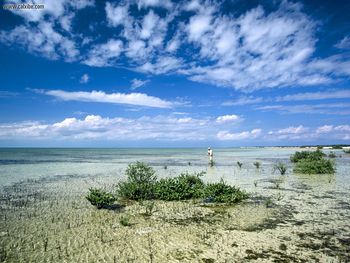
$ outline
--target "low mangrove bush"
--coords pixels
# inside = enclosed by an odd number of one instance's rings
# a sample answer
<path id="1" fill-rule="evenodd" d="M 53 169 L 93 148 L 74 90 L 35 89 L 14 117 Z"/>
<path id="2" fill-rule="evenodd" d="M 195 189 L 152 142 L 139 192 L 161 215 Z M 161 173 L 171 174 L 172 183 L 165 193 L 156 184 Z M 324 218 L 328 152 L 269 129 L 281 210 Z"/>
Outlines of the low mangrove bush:
<path id="1" fill-rule="evenodd" d="M 333 174 L 335 171 L 335 165 L 334 161 L 327 159 L 324 158 L 325 154 L 321 151 L 317 150 L 313 152 L 304 151 L 300 152 L 296 152 L 295 154 L 291 156 L 291 161 L 295 163 L 294 172 L 298 173 L 307 174 Z"/>
<path id="2" fill-rule="evenodd" d="M 284 163 L 280 162 L 276 164 L 275 164 L 273 169 L 274 173 L 275 171 L 279 171 L 281 175 L 284 175 L 285 174 L 287 170 L 287 166 Z"/>
<path id="3" fill-rule="evenodd" d="M 204 192 L 204 199 L 208 201 L 216 202 L 221 203 L 236 203 L 248 198 L 248 196 L 245 192 L 240 190 L 240 189 L 233 186 L 228 185 L 222 180 L 218 183 L 211 183 L 206 185 Z"/>
<path id="4" fill-rule="evenodd" d="M 157 181 L 157 177 L 153 168 L 141 162 L 137 162 L 129 165 L 126 171 L 127 180 L 118 184 L 118 196 L 124 199 L 137 200 L 149 200 L 155 198 L 155 188 Z"/>
<path id="5" fill-rule="evenodd" d="M 183 173 L 176 177 L 170 178 L 165 178 L 158 180 L 153 169 L 144 163 L 137 162 L 137 163 L 129 165 L 126 173 L 128 177 L 126 181 L 118 184 L 118 194 L 121 198 L 125 199 L 141 201 L 144 200 L 156 200 L 174 201 L 196 199 L 202 199 L 211 202 L 215 202 L 232 203 L 239 202 L 248 197 L 246 193 L 238 188 L 228 185 L 223 180 L 219 183 L 205 184 L 201 178 L 204 174 L 204 172 L 191 174 L 187 173 Z"/>
<path id="6" fill-rule="evenodd" d="M 99 209 L 110 206 L 116 201 L 116 197 L 111 193 L 99 188 L 91 188 L 89 189 L 89 193 L 86 197 L 86 198 L 91 204 L 95 206 Z"/>
<path id="7" fill-rule="evenodd" d="M 203 193 L 204 186 L 204 182 L 200 178 L 204 173 L 192 174 L 184 173 L 179 176 L 172 178 L 168 178 L 160 179 L 156 184 L 155 191 L 155 195 L 156 199 L 164 200 L 168 201 L 173 200 L 181 200 L 196 199 L 202 197 Z"/>
<path id="8" fill-rule="evenodd" d="M 315 160 L 319 160 L 326 156 L 321 150 L 317 149 L 316 151 L 304 151 L 298 152 L 298 151 L 290 157 L 291 162 L 296 163 L 303 159 Z"/>

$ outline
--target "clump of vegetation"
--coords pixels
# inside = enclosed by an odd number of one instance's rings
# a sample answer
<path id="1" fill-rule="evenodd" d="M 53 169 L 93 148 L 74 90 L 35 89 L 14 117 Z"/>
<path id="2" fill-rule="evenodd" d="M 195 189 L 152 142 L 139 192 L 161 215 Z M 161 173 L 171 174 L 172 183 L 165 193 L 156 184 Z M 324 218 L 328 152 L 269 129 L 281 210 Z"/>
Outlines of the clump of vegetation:
<path id="1" fill-rule="evenodd" d="M 149 201 L 144 204 L 146 211 L 146 213 L 144 213 L 148 216 L 151 216 L 153 214 L 155 207 L 155 202 L 151 201 Z"/>
<path id="2" fill-rule="evenodd" d="M 91 204 L 95 206 L 99 209 L 110 206 L 111 205 L 116 201 L 116 197 L 111 193 L 107 192 L 102 189 L 96 188 L 90 188 L 89 191 L 90 191 L 86 198 Z"/>
<path id="3" fill-rule="evenodd" d="M 349 149 L 342 150 L 345 152 L 343 153 L 350 154 L 350 149 Z"/>
<path id="4" fill-rule="evenodd" d="M 200 178 L 204 173 L 192 174 L 184 173 L 174 178 L 167 178 L 161 179 L 157 182 L 155 190 L 155 195 L 157 199 L 169 201 L 172 200 L 183 200 L 200 198 L 203 195 L 204 183 Z"/>
<path id="5" fill-rule="evenodd" d="M 319 160 L 312 160 L 304 159 L 298 162 L 293 170 L 298 173 L 309 174 L 331 174 L 335 173 L 334 162 L 323 158 Z"/>
<path id="6" fill-rule="evenodd" d="M 286 173 L 287 169 L 287 167 L 284 163 L 280 162 L 274 165 L 274 169 L 272 170 L 276 171 L 276 170 L 280 172 L 281 175 L 284 175 Z"/>
<path id="7" fill-rule="evenodd" d="M 238 188 L 228 185 L 224 181 L 220 181 L 220 183 L 206 184 L 203 181 L 200 177 L 204 175 L 204 172 L 191 174 L 185 173 L 173 178 L 166 178 L 158 180 L 153 169 L 144 163 L 137 162 L 128 166 L 126 173 L 128 176 L 127 181 L 119 183 L 118 188 L 118 192 L 119 196 L 125 199 L 141 201 L 155 199 L 169 201 L 174 201 L 194 199 L 203 199 L 212 202 L 235 203 L 243 200 L 249 196 Z M 145 205 L 146 209 L 146 214 L 151 215 L 155 204 L 152 201 L 149 205 Z"/>
<path id="8" fill-rule="evenodd" d="M 205 187 L 204 198 L 207 200 L 212 200 L 213 202 L 226 203 L 236 203 L 241 201 L 247 198 L 248 196 L 245 192 L 240 190 L 240 189 L 233 186 L 228 185 L 222 180 L 218 183 L 213 183 L 209 184 Z"/>
<path id="9" fill-rule="evenodd" d="M 317 150 L 313 152 L 304 151 L 300 152 L 296 152 L 295 154 L 291 156 L 291 161 L 295 163 L 296 163 L 294 170 L 294 172 L 306 174 L 333 174 L 335 171 L 335 163 L 331 160 L 326 159 L 324 158 L 325 154 L 321 151 Z"/>
<path id="10" fill-rule="evenodd" d="M 332 151 L 328 154 L 329 159 L 330 158 L 336 158 L 337 157 L 335 153 Z"/>
<path id="11" fill-rule="evenodd" d="M 340 145 L 334 145 L 333 144 L 332 149 L 342 149 L 344 148 Z"/>
<path id="12" fill-rule="evenodd" d="M 257 161 L 253 163 L 256 168 L 259 169 L 261 164 L 259 164 L 261 163 Z"/>
<path id="13" fill-rule="evenodd" d="M 149 200 L 155 198 L 154 192 L 157 181 L 157 177 L 153 168 L 141 162 L 137 162 L 134 164 L 130 164 L 126 170 L 127 180 L 118 184 L 118 194 L 121 198 L 125 199 L 136 200 Z"/>
<path id="14" fill-rule="evenodd" d="M 303 159 L 315 160 L 319 160 L 326 156 L 321 150 L 317 149 L 318 150 L 311 152 L 313 151 L 307 151 L 295 152 L 295 154 L 290 157 L 291 162 L 296 163 Z"/>
<path id="15" fill-rule="evenodd" d="M 191 166 L 192 165 L 190 161 L 188 162 L 188 166 Z"/>
<path id="16" fill-rule="evenodd" d="M 239 168 L 241 168 L 243 164 L 244 163 L 242 163 L 238 161 L 237 160 L 237 164 Z"/>
<path id="17" fill-rule="evenodd" d="M 167 170 L 168 166 L 167 168 L 167 165 L 164 165 L 163 169 L 164 167 L 164 170 Z"/>
<path id="18" fill-rule="evenodd" d="M 126 216 L 121 216 L 120 220 L 119 218 L 119 223 L 123 226 L 129 226 L 131 225 L 130 220 L 130 218 Z"/>

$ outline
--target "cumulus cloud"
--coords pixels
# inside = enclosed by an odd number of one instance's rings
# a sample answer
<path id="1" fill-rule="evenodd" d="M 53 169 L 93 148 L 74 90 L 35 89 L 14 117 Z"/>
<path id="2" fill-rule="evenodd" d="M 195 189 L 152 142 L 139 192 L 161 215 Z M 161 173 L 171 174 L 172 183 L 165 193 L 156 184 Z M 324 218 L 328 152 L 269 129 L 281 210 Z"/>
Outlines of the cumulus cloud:
<path id="1" fill-rule="evenodd" d="M 325 140 L 348 140 L 350 133 L 350 125 L 325 125 L 314 128 L 305 127 L 302 125 L 297 126 L 293 126 L 277 130 L 270 131 L 266 134 L 265 139 L 269 140 L 278 141 L 284 140 L 286 141 L 291 140 L 308 141 L 324 139 Z"/>
<path id="2" fill-rule="evenodd" d="M 96 140 L 135 141 L 151 139 L 161 141 L 210 141 L 214 140 L 225 141 L 248 141 L 257 139 L 266 141 L 288 143 L 286 142 L 295 140 L 304 141 L 309 141 L 329 139 L 348 141 L 350 138 L 350 127 L 348 124 L 338 125 L 326 125 L 314 128 L 305 127 L 301 125 L 278 129 L 269 132 L 264 134 L 261 128 L 253 129 L 249 131 L 233 132 L 222 130 L 223 125 L 216 122 L 216 118 L 210 117 L 195 118 L 191 117 L 175 117 L 171 115 L 143 116 L 134 118 L 114 117 L 103 117 L 99 115 L 88 115 L 82 118 L 68 117 L 60 121 L 50 123 L 35 121 L 27 121 L 15 123 L 4 123 L 0 124 L 0 140 L 18 139 L 35 140 Z"/>
<path id="3" fill-rule="evenodd" d="M 245 131 L 237 133 L 231 133 L 228 131 L 219 131 L 217 134 L 217 139 L 222 140 L 241 140 L 254 139 L 260 136 L 262 132 L 262 130 L 260 129 L 254 129 L 250 131 Z"/>
<path id="4" fill-rule="evenodd" d="M 228 123 L 237 122 L 241 120 L 241 118 L 237 115 L 231 114 L 233 115 L 225 115 L 217 117 L 216 122 L 221 124 L 226 123 Z"/>
<path id="5" fill-rule="evenodd" d="M 134 141 L 148 139 L 177 141 L 178 140 L 186 141 L 191 140 L 195 141 L 208 139 L 212 130 L 209 119 L 197 119 L 188 117 L 182 118 L 177 118 L 170 116 L 145 116 L 137 118 L 124 118 L 118 117 L 110 118 L 97 115 L 89 115 L 82 119 L 72 118 L 67 118 L 59 122 L 45 124 L 38 122 L 29 122 L 6 124 L 0 124 L 0 139 L 5 138 L 27 138 L 46 139 L 50 138 L 57 139 L 92 139 L 115 140 L 121 141 L 126 140 L 132 140 Z"/>
<path id="6" fill-rule="evenodd" d="M 89 82 L 89 78 L 90 80 L 88 73 L 87 75 L 86 73 L 82 75 L 80 79 L 80 83 L 84 84 Z"/>
<path id="7" fill-rule="evenodd" d="M 77 91 L 73 92 L 60 90 L 40 90 L 36 89 L 35 92 L 42 94 L 49 95 L 64 101 L 71 101 L 94 102 L 107 103 L 122 104 L 151 107 L 160 108 L 170 108 L 175 106 L 175 103 L 142 93 L 131 93 L 127 94 L 123 93 L 112 93 L 108 94 L 102 91 L 93 91 L 89 92 L 81 91 Z"/>

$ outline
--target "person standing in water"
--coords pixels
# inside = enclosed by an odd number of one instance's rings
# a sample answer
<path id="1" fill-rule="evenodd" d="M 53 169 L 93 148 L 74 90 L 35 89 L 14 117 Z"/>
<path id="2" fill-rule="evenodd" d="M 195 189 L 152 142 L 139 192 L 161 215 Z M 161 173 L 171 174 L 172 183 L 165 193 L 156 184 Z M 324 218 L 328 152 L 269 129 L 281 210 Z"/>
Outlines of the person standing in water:
<path id="1" fill-rule="evenodd" d="M 208 151 L 209 161 L 212 162 L 213 162 L 213 150 L 209 147 L 208 146 Z"/>

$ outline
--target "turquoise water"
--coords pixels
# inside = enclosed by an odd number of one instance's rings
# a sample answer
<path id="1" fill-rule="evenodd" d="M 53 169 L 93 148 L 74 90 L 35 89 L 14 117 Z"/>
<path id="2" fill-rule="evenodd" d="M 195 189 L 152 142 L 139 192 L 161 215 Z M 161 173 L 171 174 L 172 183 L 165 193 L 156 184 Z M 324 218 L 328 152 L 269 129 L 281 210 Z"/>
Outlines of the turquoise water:
<path id="1" fill-rule="evenodd" d="M 73 148 L 2 148 L 0 151 L 0 185 L 6 185 L 23 180 L 51 176 L 63 175 L 106 174 L 116 173 L 121 169 L 125 168 L 129 163 L 137 161 L 145 162 L 151 165 L 162 173 L 162 169 L 165 165 L 169 167 L 169 170 L 182 170 L 185 166 L 187 170 L 208 170 L 208 160 L 206 148 L 178 149 L 180 148 L 173 149 L 154 148 L 150 149 L 144 148 L 140 149 L 134 148 L 127 149 Z M 235 165 L 238 160 L 242 162 L 251 162 L 257 160 L 264 162 L 270 163 L 276 160 L 288 160 L 290 154 L 295 151 L 292 149 L 279 149 L 277 152 L 275 149 L 253 148 L 249 149 L 231 148 L 225 148 L 221 149 L 214 149 L 214 158 L 217 169 L 213 169 L 209 172 L 213 173 L 218 169 L 222 170 L 231 166 Z"/>
<path id="2" fill-rule="evenodd" d="M 262 214 L 268 217 L 267 221 L 260 226 L 262 230 L 231 230 L 232 226 L 222 229 L 217 225 L 216 236 L 213 242 L 216 256 L 223 250 L 237 260 L 232 262 L 247 262 L 243 260 L 253 249 L 257 253 L 270 254 L 271 258 L 263 262 L 348 262 L 350 253 L 349 247 L 350 239 L 350 155 L 338 150 L 333 150 L 338 157 L 334 159 L 336 164 L 336 173 L 332 175 L 301 175 L 293 173 L 293 164 L 289 162 L 289 156 L 300 148 L 228 148 L 214 149 L 214 167 L 208 166 L 207 148 L 177 149 L 94 149 L 38 148 L 12 149 L 1 148 L 0 153 L 0 198 L 0 208 L 4 214 L 0 220 L 0 243 L 15 255 L 24 260 L 8 262 L 32 262 L 45 261 L 45 253 L 32 247 L 27 248 L 28 254 L 24 253 L 22 247 L 27 245 L 26 238 L 36 238 L 41 242 L 37 236 L 51 234 L 52 218 L 56 218 L 57 213 L 62 213 L 61 222 L 66 222 L 67 218 L 80 219 L 83 210 L 89 215 L 95 211 L 84 198 L 90 187 L 101 187 L 110 186 L 125 178 L 125 170 L 128 164 L 137 161 L 146 162 L 155 169 L 158 177 L 172 177 L 184 172 L 207 172 L 202 179 L 208 182 L 218 182 L 222 177 L 227 183 L 238 186 L 250 194 L 246 212 L 242 214 L 243 218 L 259 218 Z M 85 251 L 76 244 L 83 242 L 84 235 L 77 234 L 71 235 L 70 225 L 60 244 L 66 244 L 66 238 L 73 238 L 78 251 Z M 282 176 L 273 170 L 273 165 L 278 162 L 284 162 L 288 168 L 286 175 Z M 32 206 L 19 206 L 39 194 L 47 195 L 49 200 L 34 199 Z M 76 228 L 90 236 L 90 227 L 100 228 L 99 223 L 95 221 L 83 228 Z M 28 236 L 26 227 L 20 228 L 25 223 L 34 224 L 32 237 Z M 222 240 L 233 238 L 237 247 L 229 245 L 222 247 Z M 99 255 L 103 244 L 96 242 L 93 255 Z M 274 205 L 261 209 L 261 200 L 270 200 Z M 166 234 L 157 236 L 159 238 L 187 228 L 179 227 Z M 175 247 L 185 242 L 181 231 Z M 230 224 L 238 224 L 240 216 L 236 219 L 227 219 Z M 287 244 L 289 250 L 281 252 L 280 244 Z M 33 217 L 32 213 L 39 208 L 44 211 Z M 284 261 L 276 260 L 282 255 L 290 256 Z M 129 235 L 135 235 L 138 239 L 138 234 L 131 227 Z M 19 235 L 10 236 L 7 229 L 11 229 Z M 28 255 L 32 255 L 36 251 L 34 259 L 26 261 Z M 47 253 L 57 253 L 56 248 L 52 247 Z M 261 163 L 259 170 L 253 165 L 257 161 Z M 227 262 L 224 258 L 218 257 L 217 262 Z M 237 160 L 243 163 L 242 169 L 237 166 Z M 14 207 L 7 205 L 13 198 Z M 290 259 L 297 255 L 300 261 Z M 164 239 L 160 244 L 169 244 Z M 200 224 L 195 226 L 202 232 Z M 211 250 L 198 246 L 204 251 Z M 139 243 L 134 247 L 139 251 Z M 110 258 L 104 262 L 113 262 Z M 17 250 L 12 249 L 16 243 Z M 254 207 L 249 210 L 251 203 Z M 56 240 L 56 236 L 49 237 Z M 191 245 L 196 246 L 197 241 Z"/>

